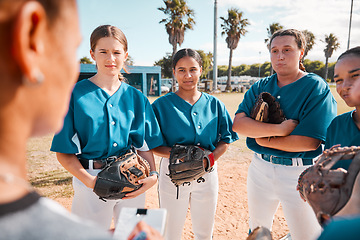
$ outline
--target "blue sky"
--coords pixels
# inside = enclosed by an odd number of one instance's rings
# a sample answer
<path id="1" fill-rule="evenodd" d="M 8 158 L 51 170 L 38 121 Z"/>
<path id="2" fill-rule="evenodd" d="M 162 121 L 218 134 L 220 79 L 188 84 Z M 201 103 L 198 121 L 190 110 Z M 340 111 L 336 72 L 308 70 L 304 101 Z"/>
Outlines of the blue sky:
<path id="1" fill-rule="evenodd" d="M 312 60 L 325 60 L 323 51 L 325 44 L 319 40 L 325 38 L 325 34 L 334 33 L 339 39 L 341 48 L 333 54 L 329 62 L 334 62 L 340 53 L 346 50 L 348 38 L 349 17 L 351 0 L 225 0 L 218 0 L 218 17 L 226 17 L 228 8 L 234 7 L 244 12 L 244 17 L 248 19 L 251 24 L 248 28 L 248 33 L 241 39 L 238 47 L 234 50 L 233 59 L 233 66 L 244 64 L 250 64 L 269 61 L 269 54 L 263 40 L 268 37 L 266 29 L 272 22 L 278 22 L 286 28 L 295 28 L 301 30 L 307 29 L 314 33 L 317 39 L 314 47 L 307 57 Z M 152 66 L 154 62 L 161 59 L 167 53 L 172 52 L 172 47 L 168 41 L 168 37 L 164 25 L 158 22 L 166 16 L 156 8 L 165 6 L 162 0 L 78 0 L 80 23 L 83 40 L 78 51 L 78 58 L 85 56 L 90 57 L 89 51 L 90 47 L 89 40 L 92 31 L 98 26 L 104 24 L 110 24 L 119 27 L 126 35 L 129 45 L 129 54 L 133 59 L 135 65 Z M 208 52 L 213 52 L 214 12 L 214 0 L 188 0 L 188 6 L 194 10 L 196 24 L 193 30 L 188 30 L 185 34 L 185 40 L 179 49 L 187 47 Z M 354 0 L 350 47 L 360 46 L 360 0 Z M 221 37 L 221 20 L 218 19 L 218 36 L 217 41 L 218 65 L 228 65 L 229 50 L 226 46 L 225 37 Z"/>

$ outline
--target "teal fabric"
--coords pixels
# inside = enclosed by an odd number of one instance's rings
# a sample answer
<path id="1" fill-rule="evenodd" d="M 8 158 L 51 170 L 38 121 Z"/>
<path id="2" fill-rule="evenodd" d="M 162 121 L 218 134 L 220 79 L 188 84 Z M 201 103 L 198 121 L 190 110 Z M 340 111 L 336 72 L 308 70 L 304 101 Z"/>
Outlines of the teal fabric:
<path id="1" fill-rule="evenodd" d="M 215 97 L 205 93 L 203 93 L 197 102 L 193 106 L 174 93 L 168 93 L 168 94 L 157 99 L 152 105 L 166 143 L 165 146 L 172 147 L 175 143 L 187 145 L 199 145 L 211 151 L 215 149 L 219 140 L 230 144 L 238 139 L 238 137 L 236 133 L 232 131 L 232 120 L 223 103 Z"/>
<path id="2" fill-rule="evenodd" d="M 69 110 L 65 118 L 63 128 L 59 133 L 54 136 L 51 148 L 51 151 L 71 154 L 78 154 L 78 157 L 86 159 L 102 159 L 111 156 L 118 156 L 124 153 L 133 146 L 139 148 L 145 146 L 145 150 L 152 149 L 163 144 L 163 141 L 160 129 L 151 106 L 147 98 L 140 92 L 134 88 L 123 82 L 117 91 L 111 96 L 87 79 L 77 83 L 72 93 Z"/>
<path id="3" fill-rule="evenodd" d="M 246 93 L 243 100 L 236 113 L 244 112 L 249 117 L 257 97 L 262 92 L 268 92 L 276 98 L 284 112 L 287 119 L 299 120 L 299 124 L 290 135 L 298 135 L 310 137 L 325 141 L 327 127 L 336 115 L 337 109 L 337 104 L 333 96 L 327 83 L 320 77 L 312 73 L 310 73 L 305 76 L 292 83 L 280 88 L 277 84 L 277 74 L 267 77 L 256 82 Z M 316 151 L 300 152 L 287 152 L 260 146 L 256 143 L 255 139 L 247 137 L 247 146 L 252 150 L 260 154 L 268 154 L 281 157 L 288 157 L 293 158 L 297 157 L 304 158 L 313 158 L 319 155 L 322 151 L 321 145 Z"/>

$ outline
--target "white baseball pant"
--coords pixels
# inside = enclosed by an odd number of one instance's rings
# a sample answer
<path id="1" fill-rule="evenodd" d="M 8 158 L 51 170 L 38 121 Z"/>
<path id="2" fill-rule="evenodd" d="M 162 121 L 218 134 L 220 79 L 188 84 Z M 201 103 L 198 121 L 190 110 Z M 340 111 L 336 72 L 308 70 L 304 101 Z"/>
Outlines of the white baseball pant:
<path id="1" fill-rule="evenodd" d="M 132 199 L 120 200 L 108 200 L 105 202 L 98 197 L 93 191 L 93 189 L 86 187 L 80 180 L 73 176 L 74 197 L 72 204 L 72 212 L 80 217 L 90 220 L 94 222 L 99 226 L 107 230 L 110 228 L 111 222 L 114 216 L 114 225 L 116 226 L 119 216 L 121 209 L 124 207 L 145 208 L 145 192 L 137 197 Z M 92 170 L 87 169 L 85 170 L 95 177 L 101 170 Z"/>
<path id="2" fill-rule="evenodd" d="M 211 240 L 212 238 L 215 216 L 218 193 L 218 177 L 216 163 L 215 161 L 214 169 L 211 173 L 207 173 L 202 177 L 206 180 L 203 182 L 192 181 L 190 185 L 180 186 L 177 188 L 170 180 L 168 167 L 169 163 L 169 158 L 162 158 L 160 165 L 160 172 L 158 189 L 159 195 L 160 207 L 167 209 L 168 216 L 165 234 L 165 240 L 180 240 L 184 226 L 189 205 L 190 203 L 190 208 L 193 231 L 196 240 Z"/>
<path id="3" fill-rule="evenodd" d="M 255 153 L 248 170 L 247 185 L 249 216 L 249 224 L 252 231 L 258 226 L 264 226 L 271 230 L 274 216 L 280 202 L 282 206 L 284 215 L 288 225 L 293 240 L 310 240 L 317 239 L 321 232 L 321 228 L 317 220 L 314 212 L 308 203 L 303 201 L 300 197 L 299 193 L 296 189 L 299 175 L 309 166 L 287 166 L 270 163 L 262 159 Z"/>

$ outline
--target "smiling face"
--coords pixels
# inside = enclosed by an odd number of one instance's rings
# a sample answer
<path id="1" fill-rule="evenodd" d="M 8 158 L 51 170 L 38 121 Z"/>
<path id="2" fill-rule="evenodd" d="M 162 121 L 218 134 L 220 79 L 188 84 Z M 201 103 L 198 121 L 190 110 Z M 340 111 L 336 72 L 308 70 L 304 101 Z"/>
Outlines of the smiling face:
<path id="1" fill-rule="evenodd" d="M 341 98 L 345 101 L 347 105 L 351 107 L 360 106 L 360 57 L 353 54 L 351 54 L 339 60 L 336 64 L 334 70 L 334 80 L 336 84 L 336 89 Z"/>
<path id="2" fill-rule="evenodd" d="M 196 90 L 197 88 L 197 84 L 199 80 L 202 73 L 202 68 L 199 64 L 193 57 L 185 56 L 177 61 L 175 68 L 173 70 L 174 75 L 178 82 L 179 88 L 179 90 L 183 90 L 187 91 L 192 90 Z"/>
<path id="3" fill-rule="evenodd" d="M 275 71 L 280 75 L 287 75 L 299 71 L 299 62 L 303 55 L 304 51 L 298 47 L 294 36 L 284 35 L 286 36 L 278 36 L 273 39 L 271 43 L 271 47 L 270 52 L 272 66 Z"/>
<path id="4" fill-rule="evenodd" d="M 123 67 L 128 55 L 128 54 L 125 50 L 123 45 L 116 39 L 112 37 L 103 37 L 98 40 L 95 47 L 94 51 L 90 50 L 91 57 L 96 61 L 98 72 L 104 74 L 114 76 L 118 76 L 118 75 Z"/>

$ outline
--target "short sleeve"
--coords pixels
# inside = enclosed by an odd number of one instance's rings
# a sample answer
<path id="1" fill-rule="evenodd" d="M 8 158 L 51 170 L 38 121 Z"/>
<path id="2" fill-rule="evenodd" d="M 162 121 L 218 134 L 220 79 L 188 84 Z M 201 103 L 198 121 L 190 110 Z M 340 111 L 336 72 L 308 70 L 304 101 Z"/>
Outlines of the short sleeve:
<path id="1" fill-rule="evenodd" d="M 132 142 L 135 148 L 141 151 L 147 151 L 162 145 L 164 140 L 157 120 L 154 113 L 152 108 L 147 98 L 145 96 L 143 99 L 143 107 L 139 106 L 135 106 L 137 109 L 135 118 L 131 128 L 132 129 L 130 134 Z"/>
<path id="2" fill-rule="evenodd" d="M 221 109 L 221 116 L 219 117 L 220 121 L 219 126 L 220 124 L 220 137 L 219 141 L 222 141 L 227 143 L 231 143 L 239 139 L 238 135 L 232 129 L 232 127 L 233 123 L 229 113 L 228 112 L 224 104 L 220 102 L 219 101 L 220 104 L 219 109 Z"/>

